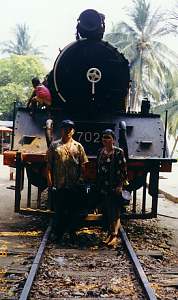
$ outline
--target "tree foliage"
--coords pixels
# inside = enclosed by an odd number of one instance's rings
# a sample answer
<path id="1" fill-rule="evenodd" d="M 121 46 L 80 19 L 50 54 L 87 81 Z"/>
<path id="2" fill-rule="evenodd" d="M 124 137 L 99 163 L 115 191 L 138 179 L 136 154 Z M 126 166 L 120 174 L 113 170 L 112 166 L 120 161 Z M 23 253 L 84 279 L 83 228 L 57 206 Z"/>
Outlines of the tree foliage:
<path id="1" fill-rule="evenodd" d="M 155 101 L 159 102 L 164 95 L 165 86 L 167 78 L 169 77 L 169 83 L 174 85 L 174 82 L 172 74 L 172 70 L 175 70 L 175 62 L 178 58 L 178 55 L 172 51 L 159 40 L 164 36 L 170 33 L 172 29 L 167 24 L 166 15 L 162 13 L 159 9 L 152 11 L 149 3 L 144 0 L 133 0 L 133 7 L 129 8 L 130 23 L 128 24 L 124 22 L 114 25 L 110 33 L 105 36 L 106 39 L 119 49 L 119 51 L 123 52 L 130 62 L 131 70 L 131 77 L 134 84 L 131 90 L 131 108 L 136 109 L 140 104 L 139 99 L 144 96 L 148 96 Z"/>
<path id="2" fill-rule="evenodd" d="M 27 24 L 17 24 L 14 31 L 14 40 L 10 40 L 3 43 L 2 44 L 1 46 L 2 48 L 1 52 L 4 53 L 20 55 L 33 55 L 42 56 L 43 54 L 42 50 L 40 49 L 43 47 L 36 47 L 36 49 L 33 45 L 29 31 L 29 26 L 28 28 Z"/>
<path id="3" fill-rule="evenodd" d="M 175 6 L 173 10 L 167 13 L 169 13 L 169 20 L 168 24 L 172 30 L 175 34 L 178 34 L 178 3 L 175 2 Z"/>
<path id="4" fill-rule="evenodd" d="M 154 108 L 154 112 L 160 114 L 163 121 L 164 121 L 165 117 L 165 113 L 167 109 L 168 113 L 168 130 L 169 134 L 175 137 L 176 137 L 176 133 L 178 126 L 178 100 L 174 100 L 176 101 L 167 102 L 169 103 L 159 105 Z"/>
<path id="5" fill-rule="evenodd" d="M 165 94 L 167 101 L 163 101 L 165 102 L 161 104 L 161 103 L 153 108 L 153 111 L 156 113 L 160 114 L 163 119 L 164 119 L 166 109 L 168 112 L 168 130 L 169 134 L 175 137 L 177 133 L 176 132 L 178 128 L 178 74 L 177 72 L 173 74 L 174 81 L 174 85 L 171 85 L 169 79 L 171 78 L 167 78 L 167 82 L 165 86 Z"/>
<path id="6" fill-rule="evenodd" d="M 8 58 L 2 59 L 0 61 L 0 113 L 5 116 L 12 111 L 14 101 L 17 101 L 21 103 L 25 103 L 31 93 L 32 89 L 31 79 L 34 77 L 38 77 L 43 79 L 46 71 L 43 65 L 37 57 L 33 56 L 12 55 Z M 3 119 L 3 116 L 0 117 Z"/>

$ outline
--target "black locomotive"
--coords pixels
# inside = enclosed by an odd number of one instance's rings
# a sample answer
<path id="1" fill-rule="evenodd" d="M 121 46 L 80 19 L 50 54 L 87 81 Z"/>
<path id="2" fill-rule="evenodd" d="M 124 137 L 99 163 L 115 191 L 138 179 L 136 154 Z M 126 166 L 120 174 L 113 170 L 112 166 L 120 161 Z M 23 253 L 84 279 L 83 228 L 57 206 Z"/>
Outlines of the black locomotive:
<path id="1" fill-rule="evenodd" d="M 124 150 L 127 160 L 129 179 L 129 188 L 132 193 L 133 197 L 129 210 L 125 215 L 129 218 L 151 218 L 157 216 L 159 171 L 171 171 L 172 161 L 169 157 L 166 141 L 166 134 L 160 116 L 149 112 L 149 100 L 143 100 L 140 112 L 130 112 L 129 101 L 130 74 L 129 63 L 122 53 L 107 42 L 102 40 L 105 27 L 104 16 L 93 10 L 85 10 L 79 17 L 77 27 L 76 41 L 65 47 L 59 54 L 52 70 L 47 77 L 47 83 L 52 95 L 53 103 L 51 110 L 51 118 L 53 122 L 53 129 L 49 124 L 47 111 L 38 109 L 33 119 L 26 108 L 18 107 L 14 116 L 14 129 L 12 151 L 6 152 L 4 156 L 5 164 L 16 166 L 16 178 L 15 211 L 20 212 L 38 211 L 45 212 L 40 208 L 40 192 L 36 208 L 32 208 L 31 199 L 31 185 L 37 186 L 39 192 L 47 188 L 46 176 L 45 176 L 47 144 L 53 139 L 58 138 L 60 121 L 64 119 L 72 119 L 76 125 L 76 138 L 84 147 L 89 157 L 88 171 L 86 175 L 86 183 L 88 187 L 95 182 L 95 162 L 97 150 L 100 146 L 100 136 L 102 131 L 108 127 L 114 130 L 120 146 Z M 27 171 L 28 185 L 27 205 L 22 208 L 21 193 L 23 186 L 24 167 Z M 137 191 L 142 187 L 142 199 L 137 198 Z M 47 213 L 51 209 L 49 200 Z M 47 123 L 47 130 L 43 129 Z"/>

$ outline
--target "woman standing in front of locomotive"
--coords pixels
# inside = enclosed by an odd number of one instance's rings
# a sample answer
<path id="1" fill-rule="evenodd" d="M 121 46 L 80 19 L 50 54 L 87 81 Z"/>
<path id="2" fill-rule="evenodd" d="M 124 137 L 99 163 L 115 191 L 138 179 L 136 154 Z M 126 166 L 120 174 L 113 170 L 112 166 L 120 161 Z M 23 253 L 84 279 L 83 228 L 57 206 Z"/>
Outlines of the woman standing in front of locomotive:
<path id="1" fill-rule="evenodd" d="M 109 246 L 116 247 L 118 240 L 118 233 L 121 225 L 120 220 L 121 200 L 123 187 L 127 182 L 127 171 L 126 160 L 124 155 L 124 151 L 120 148 L 115 146 L 115 142 L 116 138 L 114 132 L 110 129 L 105 129 L 102 134 L 102 141 L 103 147 L 99 152 L 97 158 L 97 188 L 102 200 L 103 208 L 104 218 L 106 222 L 109 233 L 107 240 L 104 242 Z"/>

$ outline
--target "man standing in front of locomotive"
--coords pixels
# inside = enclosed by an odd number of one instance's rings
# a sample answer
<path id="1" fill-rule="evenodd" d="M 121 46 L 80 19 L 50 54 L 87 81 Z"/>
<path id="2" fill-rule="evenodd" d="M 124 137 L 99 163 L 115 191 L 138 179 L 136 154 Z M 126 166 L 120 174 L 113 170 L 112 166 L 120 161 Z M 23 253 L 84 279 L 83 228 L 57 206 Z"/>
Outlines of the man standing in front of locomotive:
<path id="1" fill-rule="evenodd" d="M 60 127 L 61 129 L 61 139 L 56 141 L 52 142 L 47 153 L 48 161 L 48 185 L 50 189 L 55 190 L 53 199 L 54 203 L 55 216 L 54 217 L 54 230 L 59 240 L 67 229 L 72 232 L 73 228 L 79 220 L 79 212 L 81 208 L 82 204 L 81 200 L 81 190 L 80 188 L 83 181 L 83 177 L 85 166 L 88 160 L 83 147 L 80 143 L 74 140 L 73 137 L 75 130 L 75 125 L 73 121 L 69 120 L 63 120 Z"/>
<path id="2" fill-rule="evenodd" d="M 124 155 L 124 151 L 120 148 L 115 146 L 115 140 L 116 140 L 114 132 L 110 129 L 105 129 L 102 134 L 102 141 L 103 147 L 99 152 L 97 158 L 97 189 L 99 193 L 103 206 L 103 212 L 109 234 L 105 242 L 109 246 L 116 247 L 118 242 L 118 233 L 121 225 L 120 220 L 120 216 L 122 193 L 124 186 L 128 184 L 127 177 L 127 171 L 126 160 Z"/>
<path id="3" fill-rule="evenodd" d="M 49 89 L 43 84 L 40 82 L 39 78 L 36 77 L 32 79 L 32 84 L 34 89 L 32 94 L 28 101 L 27 106 L 27 108 L 31 108 L 33 113 L 36 106 L 39 105 L 43 107 L 44 106 L 48 108 L 51 106 L 52 99 L 51 96 Z"/>

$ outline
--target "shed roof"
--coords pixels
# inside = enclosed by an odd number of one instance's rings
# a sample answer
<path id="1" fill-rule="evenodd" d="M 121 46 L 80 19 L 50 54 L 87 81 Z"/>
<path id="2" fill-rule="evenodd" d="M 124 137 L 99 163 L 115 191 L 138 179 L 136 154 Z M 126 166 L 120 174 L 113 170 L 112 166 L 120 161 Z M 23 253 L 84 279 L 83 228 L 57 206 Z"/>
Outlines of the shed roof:
<path id="1" fill-rule="evenodd" d="M 13 121 L 0 121 L 0 126 L 3 126 L 11 128 L 13 127 Z"/>
<path id="2" fill-rule="evenodd" d="M 4 126 L 0 126 L 0 131 L 7 132 L 12 132 L 12 129 Z"/>

